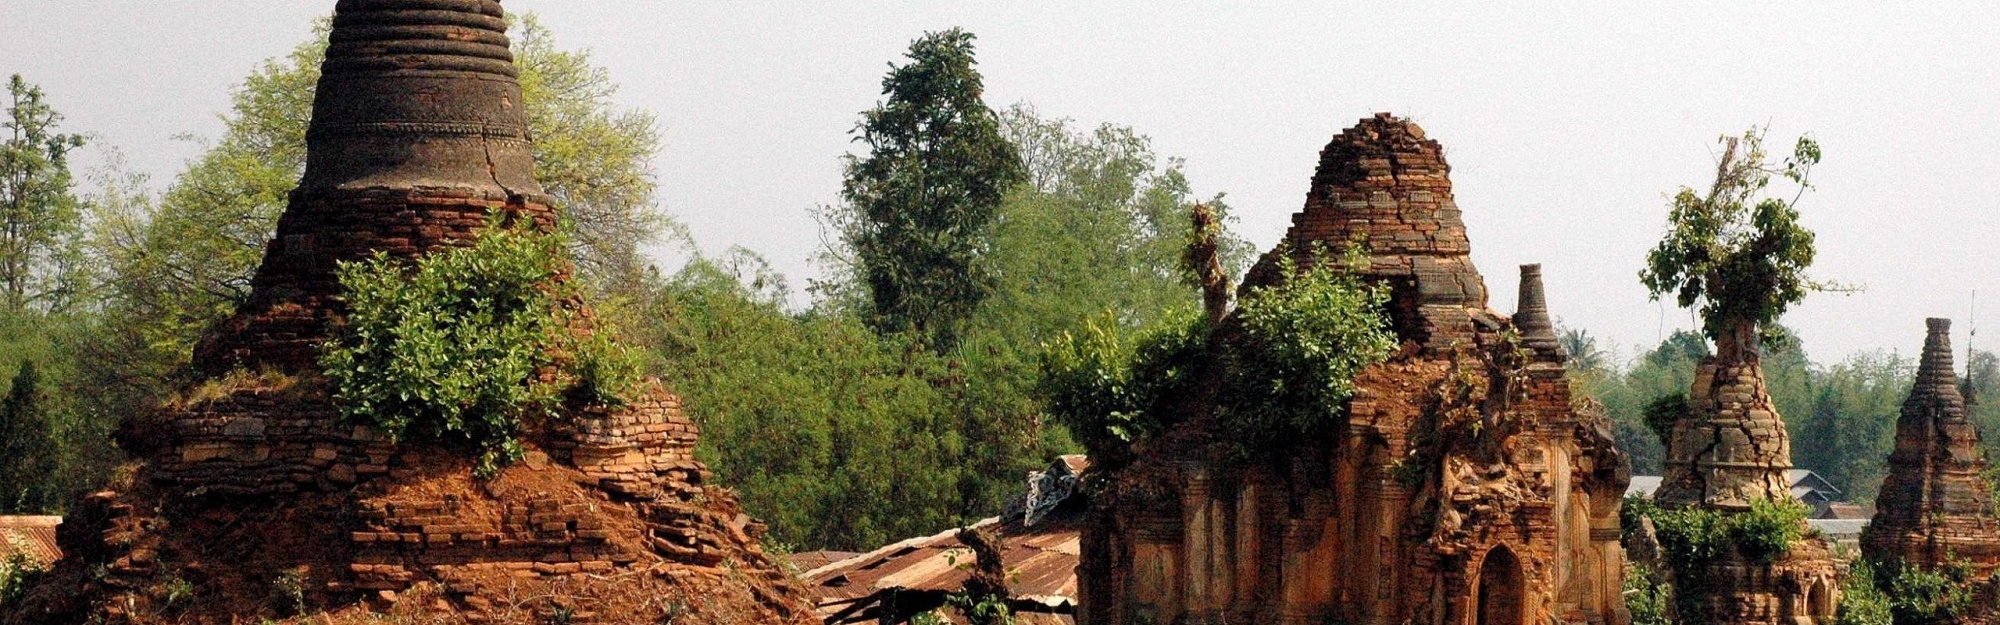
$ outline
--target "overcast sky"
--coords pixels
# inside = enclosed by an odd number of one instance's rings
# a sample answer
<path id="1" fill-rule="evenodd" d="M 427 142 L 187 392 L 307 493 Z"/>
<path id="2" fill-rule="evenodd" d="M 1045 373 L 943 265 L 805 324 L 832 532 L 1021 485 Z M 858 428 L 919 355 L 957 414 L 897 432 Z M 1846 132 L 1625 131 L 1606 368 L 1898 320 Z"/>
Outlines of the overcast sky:
<path id="1" fill-rule="evenodd" d="M 2000 10 L 1990 3 L 1832 2 L 1671 3 L 1668 10 L 1634 10 L 1626 3 L 1378 3 L 1289 2 L 843 3 L 506 0 L 505 7 L 539 14 L 564 48 L 587 48 L 623 87 L 617 104 L 658 114 L 666 146 L 656 162 L 665 207 L 711 252 L 739 244 L 764 254 L 799 287 L 816 271 L 808 259 L 822 243 L 809 209 L 838 200 L 841 156 L 859 113 L 875 104 L 886 67 L 921 33 L 960 25 L 975 33 L 990 105 L 1029 101 L 1045 114 L 1129 125 L 1152 137 L 1160 154 L 1183 157 L 1198 193 L 1226 192 L 1246 234 L 1262 248 L 1274 244 L 1303 200 L 1318 151 L 1332 135 L 1377 110 L 1413 117 L 1448 150 L 1456 193 L 1496 309 L 1511 311 L 1518 263 L 1544 263 L 1553 313 L 1622 347 L 1623 356 L 1690 322 L 1687 313 L 1649 301 L 1635 277 L 1645 252 L 1662 233 L 1667 191 L 1708 181 L 1717 135 L 1767 123 L 1776 148 L 1809 131 L 1825 148 L 1815 190 L 1801 204 L 1807 225 L 1819 232 L 1818 276 L 1867 286 L 1856 295 L 1815 294 L 1788 316 L 1814 359 L 1829 363 L 1857 350 L 1919 351 L 1925 316 L 1953 317 L 1961 350 L 1975 290 L 2000 315 L 2000 201 Z M 231 90 L 263 59 L 281 55 L 309 36 L 311 18 L 330 12 L 332 0 L 0 0 L 0 74 L 19 73 L 45 88 L 72 132 L 92 132 L 163 186 L 200 147 L 176 136 L 215 137 Z"/>

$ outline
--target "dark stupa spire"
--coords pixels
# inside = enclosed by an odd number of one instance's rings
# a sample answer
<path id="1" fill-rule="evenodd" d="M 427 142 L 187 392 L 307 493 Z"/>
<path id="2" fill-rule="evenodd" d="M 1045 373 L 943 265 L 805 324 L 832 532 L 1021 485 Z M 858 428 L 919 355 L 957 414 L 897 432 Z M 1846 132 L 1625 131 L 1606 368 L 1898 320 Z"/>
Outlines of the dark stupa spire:
<path id="1" fill-rule="evenodd" d="M 310 191 L 421 187 L 462 187 L 509 193 L 538 193 L 528 139 L 527 119 L 500 4 L 492 0 L 343 0 L 338 3 L 308 137 L 308 165 L 300 188 Z"/>
<path id="2" fill-rule="evenodd" d="M 404 259 L 472 239 L 495 210 L 551 228 L 555 218 L 535 178 L 525 110 L 501 7 L 496 0 L 339 0 L 308 132 L 306 167 L 252 283 L 252 294 L 232 319 L 211 330 L 196 349 L 195 364 L 214 375 L 239 366 L 299 371 L 314 368 L 317 344 L 327 336 L 328 322 L 342 314 L 335 271 L 339 262 L 357 260 L 379 252 Z"/>
<path id="3" fill-rule="evenodd" d="M 1561 346 L 1548 310 L 1543 286 L 1541 264 L 1525 264 L 1520 266 L 1520 279 L 1517 312 L 1511 317 L 1520 333 L 1523 345 L 1538 352 L 1562 357 Z"/>

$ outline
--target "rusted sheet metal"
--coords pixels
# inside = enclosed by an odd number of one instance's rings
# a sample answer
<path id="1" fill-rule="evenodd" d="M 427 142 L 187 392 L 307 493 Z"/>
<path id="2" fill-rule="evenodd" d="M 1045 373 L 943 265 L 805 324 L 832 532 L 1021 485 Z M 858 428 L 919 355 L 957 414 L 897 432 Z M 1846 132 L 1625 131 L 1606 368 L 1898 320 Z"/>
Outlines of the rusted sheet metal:
<path id="1" fill-rule="evenodd" d="M 62 521 L 62 517 L 52 516 L 0 516 L 0 561 L 9 560 L 19 555 L 41 564 L 49 564 L 61 559 L 62 553 L 57 543 L 56 528 Z"/>

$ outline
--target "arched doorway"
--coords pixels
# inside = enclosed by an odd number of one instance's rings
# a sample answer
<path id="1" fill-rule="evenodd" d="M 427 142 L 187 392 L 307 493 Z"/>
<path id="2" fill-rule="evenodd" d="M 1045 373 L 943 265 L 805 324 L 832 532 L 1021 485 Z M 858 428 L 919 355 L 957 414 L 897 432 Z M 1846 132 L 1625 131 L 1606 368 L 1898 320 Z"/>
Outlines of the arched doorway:
<path id="1" fill-rule="evenodd" d="M 1819 619 L 1829 618 L 1835 615 L 1835 606 L 1829 586 L 1830 582 L 1825 579 L 1812 583 L 1808 593 L 1807 604 L 1809 616 Z"/>
<path id="2" fill-rule="evenodd" d="M 1481 563 L 1475 593 L 1477 603 L 1474 612 L 1476 616 L 1476 625 L 1525 625 L 1523 570 L 1518 559 L 1506 546 L 1496 546 L 1488 552 Z"/>

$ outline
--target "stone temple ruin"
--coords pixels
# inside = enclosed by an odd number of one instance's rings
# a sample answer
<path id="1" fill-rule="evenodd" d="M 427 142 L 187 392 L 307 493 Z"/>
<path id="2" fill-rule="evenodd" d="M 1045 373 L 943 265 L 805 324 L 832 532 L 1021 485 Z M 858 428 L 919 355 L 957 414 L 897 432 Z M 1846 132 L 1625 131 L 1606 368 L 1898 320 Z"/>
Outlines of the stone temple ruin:
<path id="1" fill-rule="evenodd" d="M 1761 365 L 1754 353 L 1734 360 L 1712 355 L 1699 365 L 1688 401 L 1690 414 L 1678 420 L 1667 442 L 1666 471 L 1654 500 L 1662 507 L 1700 507 L 1732 514 L 1748 510 L 1756 500 L 1789 501 L 1793 499 L 1786 471 L 1792 468 L 1789 435 L 1765 386 Z M 1698 594 L 1698 614 L 1681 613 L 1682 619 L 1716 624 L 1761 624 L 1831 622 L 1838 602 L 1838 584 L 1832 546 L 1820 536 L 1808 534 L 1769 562 L 1752 561 L 1734 548 L 1701 571 L 1677 571 L 1679 592 L 1688 592 L 1698 581 L 1710 591 Z"/>
<path id="2" fill-rule="evenodd" d="M 1959 564 L 1966 566 L 1969 580 L 1984 581 L 2000 570 L 2000 519 L 1995 516 L 1992 491 L 1982 474 L 1986 468 L 1977 427 L 1967 419 L 1967 404 L 1954 373 L 1949 319 L 1928 319 L 1928 331 L 1915 382 L 1898 419 L 1894 449 L 1888 460 L 1889 468 L 1877 502 L 1877 513 L 1861 539 L 1862 554 L 1871 561 L 1936 569 Z M 1991 608 L 1965 618 L 1963 622 L 1986 623 L 2000 621 Z M 1978 589 L 1982 599 L 1974 604 L 1993 607 L 1994 586 L 1984 583 Z"/>
<path id="3" fill-rule="evenodd" d="M 1315 242 L 1334 248 L 1364 238 L 1371 257 L 1364 276 L 1387 283 L 1393 293 L 1388 313 L 1403 350 L 1359 375 L 1344 430 L 1245 462 L 1231 461 L 1221 449 L 1228 435 L 1196 410 L 1185 424 L 1140 445 L 1136 460 L 1113 475 L 1083 536 L 1080 621 L 1096 624 L 1255 622 L 1260 623 L 1624 624 L 1630 621 L 1620 594 L 1623 562 L 1618 513 L 1629 474 L 1601 410 L 1571 395 L 1536 266 L 1523 267 L 1520 312 L 1510 317 L 1487 308 L 1484 282 L 1474 266 L 1440 146 L 1413 123 L 1381 113 L 1341 133 L 1325 148 L 1303 211 L 1296 215 L 1285 245 L 1265 257 L 1246 279 L 1253 286 L 1277 279 L 1280 254 L 1288 253 L 1308 267 Z"/>
<path id="4" fill-rule="evenodd" d="M 166 404 L 155 419 L 136 419 L 121 438 L 145 462 L 127 489 L 96 494 L 61 529 L 67 559 L 6 623 L 225 622 L 363 607 L 391 609 L 422 595 L 418 609 L 443 611 L 455 622 L 654 622 L 671 614 L 681 622 L 811 622 L 810 602 L 758 545 L 762 526 L 738 509 L 733 494 L 706 483 L 707 471 L 691 455 L 698 433 L 673 396 L 655 386 L 624 408 L 574 407 L 556 424 L 531 434 L 529 459 L 489 480 L 473 480 L 469 457 L 412 443 L 394 444 L 363 427 L 342 422 L 317 372 L 316 352 L 342 314 L 335 264 L 381 252 L 404 259 L 471 240 L 495 210 L 546 229 L 555 226 L 556 209 L 537 183 L 521 93 L 498 0 L 339 0 L 313 111 L 306 169 L 254 279 L 254 294 L 234 317 L 207 333 L 194 361 L 211 379 Z"/>

